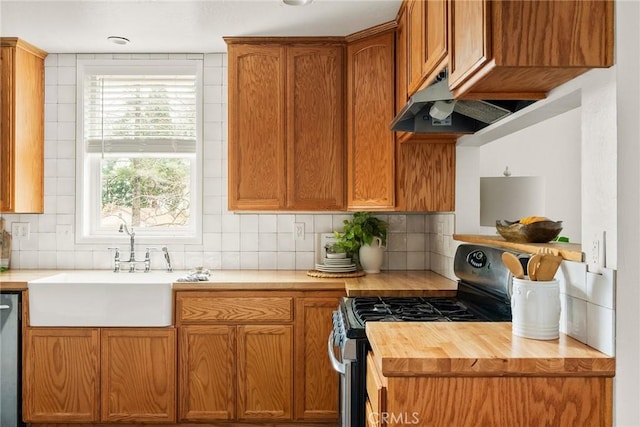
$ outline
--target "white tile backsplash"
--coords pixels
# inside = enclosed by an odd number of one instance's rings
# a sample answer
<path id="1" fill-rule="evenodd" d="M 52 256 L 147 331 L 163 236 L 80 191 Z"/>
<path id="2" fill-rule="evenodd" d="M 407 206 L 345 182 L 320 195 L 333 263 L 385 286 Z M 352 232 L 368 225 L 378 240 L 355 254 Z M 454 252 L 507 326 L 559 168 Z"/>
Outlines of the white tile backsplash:
<path id="1" fill-rule="evenodd" d="M 561 264 L 555 277 L 559 280 L 560 292 L 583 300 L 587 300 L 586 285 L 587 265 L 588 264 L 564 260 Z"/>
<path id="2" fill-rule="evenodd" d="M 587 298 L 588 302 L 610 309 L 615 309 L 615 270 L 604 268 L 602 274 L 587 272 L 586 276 L 587 284 Z"/>
<path id="3" fill-rule="evenodd" d="M 606 354 L 613 356 L 615 352 L 615 341 L 613 338 L 615 335 L 615 310 L 590 303 L 587 303 L 587 338 L 586 342 L 589 346 L 593 347 Z"/>

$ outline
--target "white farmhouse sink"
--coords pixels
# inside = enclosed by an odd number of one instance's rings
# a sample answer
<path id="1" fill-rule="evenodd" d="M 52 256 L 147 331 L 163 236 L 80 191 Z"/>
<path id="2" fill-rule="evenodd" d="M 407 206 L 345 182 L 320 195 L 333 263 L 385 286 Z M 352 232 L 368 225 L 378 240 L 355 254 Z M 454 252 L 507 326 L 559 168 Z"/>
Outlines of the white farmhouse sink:
<path id="1" fill-rule="evenodd" d="M 70 272 L 39 279 L 28 282 L 29 298 L 29 320 L 31 326 L 127 326 L 134 327 L 167 326 L 172 324 L 172 284 L 180 275 L 176 273 L 154 272 L 148 273 Z"/>

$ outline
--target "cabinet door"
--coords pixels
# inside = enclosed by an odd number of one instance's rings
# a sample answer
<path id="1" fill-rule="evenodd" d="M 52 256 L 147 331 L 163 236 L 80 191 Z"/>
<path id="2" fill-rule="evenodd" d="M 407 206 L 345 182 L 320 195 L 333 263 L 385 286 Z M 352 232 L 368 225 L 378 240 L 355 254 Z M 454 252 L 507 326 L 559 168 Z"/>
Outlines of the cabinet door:
<path id="1" fill-rule="evenodd" d="M 342 46 L 292 46 L 287 49 L 287 154 L 287 208 L 292 209 L 317 210 L 338 210 L 344 207 L 344 183 L 343 178 L 344 136 L 343 62 L 344 50 Z"/>
<path id="2" fill-rule="evenodd" d="M 448 12 L 447 0 L 429 0 L 424 2 L 423 7 L 423 29 L 424 33 L 423 46 L 423 69 L 424 83 L 430 83 L 443 68 L 447 63 L 448 27 L 447 10 Z"/>
<path id="3" fill-rule="evenodd" d="M 488 0 L 450 0 L 449 51 L 449 84 L 452 90 L 461 85 L 477 70 L 490 60 L 491 56 L 489 13 L 490 5 Z"/>
<path id="4" fill-rule="evenodd" d="M 353 210 L 384 210 L 393 209 L 395 202 L 394 134 L 389 128 L 389 124 L 394 116 L 394 34 L 390 32 L 353 42 L 348 46 L 347 117 L 347 208 Z"/>
<path id="5" fill-rule="evenodd" d="M 285 207 L 285 118 L 284 113 L 285 91 L 285 51 L 283 46 L 229 45 L 228 52 L 229 73 L 228 174 L 228 204 L 230 210 L 255 209 L 275 210 Z"/>
<path id="6" fill-rule="evenodd" d="M 235 326 L 208 326 L 187 326 L 179 328 L 179 386 L 178 390 L 179 414 L 179 421 L 204 421 L 220 419 L 225 420 L 235 420 L 236 376 L 236 363 Z"/>
<path id="7" fill-rule="evenodd" d="M 397 17 L 396 38 L 396 101 L 395 110 L 397 114 L 405 105 L 408 99 L 408 81 L 407 77 L 408 73 L 407 57 L 408 55 L 407 8 L 402 6 Z"/>
<path id="8" fill-rule="evenodd" d="M 292 378 L 293 372 L 292 325 L 275 325 L 263 326 L 249 325 L 247 326 L 238 326 L 238 344 L 237 354 L 238 362 L 238 419 L 277 419 L 290 420 L 292 416 L 292 403 L 293 395 Z"/>
<path id="9" fill-rule="evenodd" d="M 296 349 L 295 380 L 295 419 L 337 421 L 339 413 L 338 403 L 339 397 L 339 376 L 333 369 L 327 355 L 327 339 L 332 329 L 332 313 L 338 306 L 339 298 L 303 298 L 298 300 L 296 308 L 296 336 L 295 345 Z"/>
<path id="10" fill-rule="evenodd" d="M 26 328 L 24 347 L 23 409 L 25 422 L 99 422 L 99 347 L 99 329 L 73 328 Z"/>
<path id="11" fill-rule="evenodd" d="M 426 7 L 424 0 L 413 0 L 407 2 L 407 52 L 408 82 L 409 94 L 413 94 L 419 87 L 422 82 L 423 77 L 424 59 L 424 36 L 425 32 L 424 11 Z"/>
<path id="12" fill-rule="evenodd" d="M 0 72 L 0 160 L 2 164 L 0 170 L 0 212 L 31 213 L 42 213 L 44 208 L 44 59 L 47 53 L 16 38 L 0 38 L 2 65 Z"/>
<path id="13" fill-rule="evenodd" d="M 453 211 L 455 207 L 455 139 L 441 141 L 423 142 L 414 142 L 398 143 L 397 151 L 398 165 L 397 191 L 398 195 L 398 210 L 405 211 L 419 211 L 442 212 Z"/>
<path id="14" fill-rule="evenodd" d="M 147 328 L 141 329 L 121 328 L 119 329 L 102 329 L 101 347 L 102 369 L 101 375 L 102 421 L 109 422 L 118 421 L 136 422 L 175 422 L 176 377 L 175 328 Z"/>

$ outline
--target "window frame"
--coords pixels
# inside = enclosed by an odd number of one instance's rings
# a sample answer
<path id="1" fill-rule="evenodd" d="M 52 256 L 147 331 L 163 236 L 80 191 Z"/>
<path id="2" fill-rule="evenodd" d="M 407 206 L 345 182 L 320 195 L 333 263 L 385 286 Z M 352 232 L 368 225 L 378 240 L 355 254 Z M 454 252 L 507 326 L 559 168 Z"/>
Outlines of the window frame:
<path id="1" fill-rule="evenodd" d="M 116 74 L 145 74 L 142 72 L 153 68 L 154 74 L 170 74 L 173 68 L 192 68 L 196 76 L 196 147 L 194 155 L 185 155 L 181 153 L 174 155 L 147 153 L 139 154 L 107 155 L 111 157 L 176 157 L 193 158 L 191 162 L 191 175 L 190 226 L 179 229 L 155 229 L 135 228 L 136 237 L 143 240 L 145 244 L 165 244 L 169 243 L 202 244 L 203 162 L 203 95 L 204 91 L 203 80 L 203 59 L 168 60 L 102 59 L 77 59 L 76 64 L 76 118 L 76 208 L 75 212 L 76 232 L 76 243 L 112 243 L 122 241 L 128 241 L 129 237 L 114 230 L 99 227 L 101 215 L 101 180 L 100 155 L 89 153 L 85 147 L 84 132 L 84 84 L 85 76 L 90 73 Z"/>

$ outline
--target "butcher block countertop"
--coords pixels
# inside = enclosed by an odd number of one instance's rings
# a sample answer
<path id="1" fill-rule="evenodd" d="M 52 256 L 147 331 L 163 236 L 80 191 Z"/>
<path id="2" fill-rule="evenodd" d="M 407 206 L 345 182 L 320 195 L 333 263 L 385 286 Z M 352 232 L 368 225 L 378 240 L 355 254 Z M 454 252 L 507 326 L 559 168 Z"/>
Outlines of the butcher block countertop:
<path id="1" fill-rule="evenodd" d="M 375 362 L 384 376 L 546 376 L 615 376 L 615 359 L 602 353 L 563 334 L 558 339 L 546 341 L 523 338 L 512 335 L 510 322 L 470 322 L 466 323 L 452 322 L 397 323 L 385 322 L 367 322 L 366 332 L 373 351 Z"/>
<path id="2" fill-rule="evenodd" d="M 176 282 L 173 286 L 173 290 L 270 290 L 345 290 L 348 296 L 452 296 L 456 294 L 457 283 L 431 271 L 408 271 L 386 272 L 355 278 L 316 278 L 308 276 L 304 270 L 212 270 L 210 280 L 205 282 Z M 27 290 L 27 281 L 66 272 L 71 273 L 75 270 L 10 270 L 0 274 L 0 290 Z"/>

